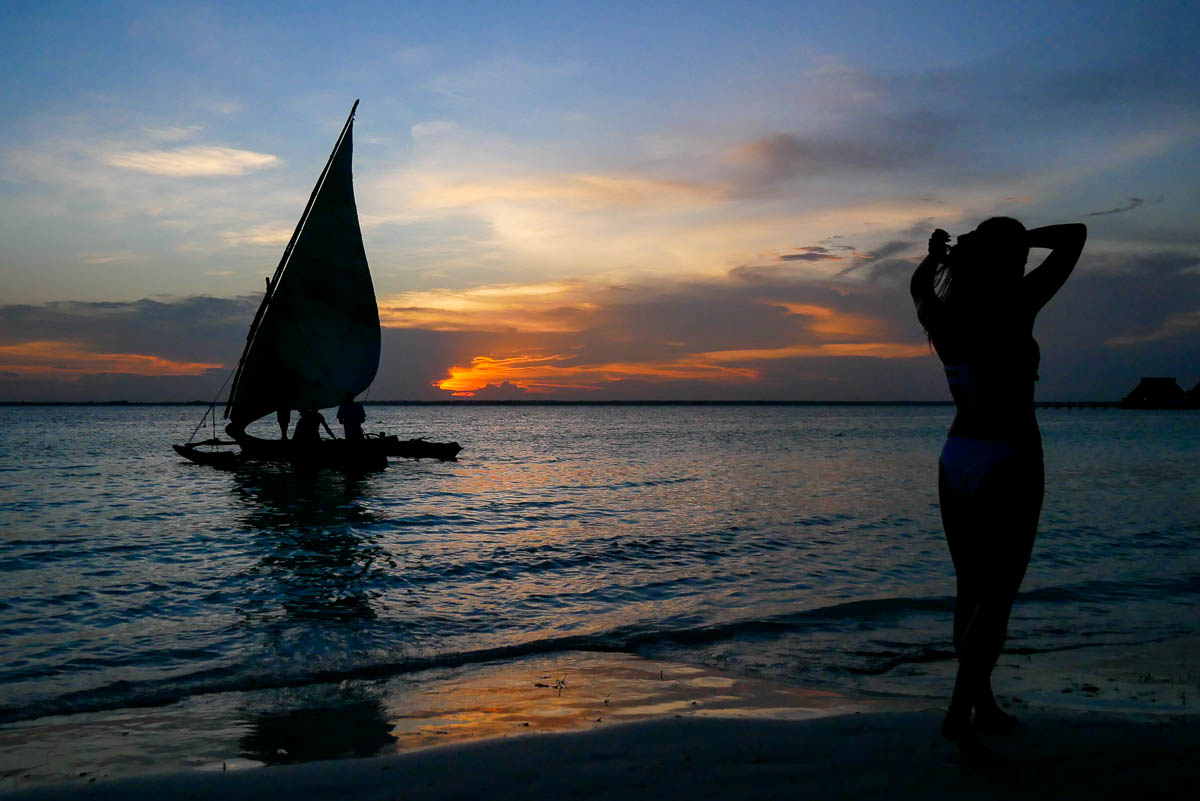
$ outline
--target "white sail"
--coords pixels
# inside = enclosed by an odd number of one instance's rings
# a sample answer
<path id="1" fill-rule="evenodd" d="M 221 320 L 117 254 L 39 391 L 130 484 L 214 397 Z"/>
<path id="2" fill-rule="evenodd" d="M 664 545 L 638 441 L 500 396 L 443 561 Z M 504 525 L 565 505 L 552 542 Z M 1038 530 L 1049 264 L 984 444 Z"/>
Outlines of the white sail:
<path id="1" fill-rule="evenodd" d="M 359 226 L 351 179 L 353 110 L 297 229 L 251 330 L 224 413 L 239 431 L 252 421 L 279 410 L 338 405 L 347 393 L 357 395 L 369 386 L 377 372 L 380 354 L 380 333 L 378 311 Z"/>

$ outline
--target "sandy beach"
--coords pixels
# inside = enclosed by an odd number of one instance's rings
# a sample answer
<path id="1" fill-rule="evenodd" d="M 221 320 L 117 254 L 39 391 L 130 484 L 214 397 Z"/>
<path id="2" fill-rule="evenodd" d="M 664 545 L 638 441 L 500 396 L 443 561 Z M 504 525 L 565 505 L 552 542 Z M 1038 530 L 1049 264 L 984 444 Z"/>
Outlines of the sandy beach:
<path id="1" fill-rule="evenodd" d="M 797 798 L 1001 798 L 1122 797 L 1193 798 L 1200 772 L 1193 753 L 1200 725 L 1196 717 L 1137 720 L 1092 714 L 1032 713 L 1021 732 L 991 743 L 1008 759 L 1003 767 L 980 770 L 963 765 L 936 732 L 940 712 L 929 711 L 851 714 L 806 721 L 787 721 L 705 718 L 670 718 L 620 725 L 584 733 L 540 735 L 438 747 L 392 757 L 319 762 L 287 767 L 216 773 L 191 773 L 43 788 L 11 794 L 9 799 L 362 799 L 491 799 L 564 798 L 616 799 Z"/>
<path id="2" fill-rule="evenodd" d="M 391 693 L 381 715 L 392 735 L 376 757 L 313 760 L 278 747 L 277 765 L 239 758 L 199 763 L 198 742 L 181 736 L 187 710 L 143 710 L 121 716 L 119 727 L 73 715 L 22 729 L 45 758 L 41 771 L 11 767 L 15 748 L 9 747 L 3 786 L 6 799 L 280 799 L 614 798 L 927 798 L 1058 797 L 1070 796 L 1176 798 L 1193 797 L 1200 775 L 1193 748 L 1200 739 L 1194 640 L 1184 639 L 1123 648 L 1081 649 L 1032 657 L 1005 655 L 1005 690 L 1018 686 L 1023 694 L 1000 696 L 1023 720 L 1017 733 L 984 738 L 1000 759 L 994 764 L 969 764 L 937 733 L 942 711 L 936 698 L 848 695 L 618 654 L 577 654 L 485 666 L 422 684 L 417 692 Z M 134 759 L 149 735 L 174 743 L 156 763 Z M 331 732 L 299 728 L 279 742 L 297 750 Z M 215 734 L 207 747 L 234 753 L 240 743 L 226 731 L 224 746 Z M 7 726 L 10 746 L 18 732 Z"/>

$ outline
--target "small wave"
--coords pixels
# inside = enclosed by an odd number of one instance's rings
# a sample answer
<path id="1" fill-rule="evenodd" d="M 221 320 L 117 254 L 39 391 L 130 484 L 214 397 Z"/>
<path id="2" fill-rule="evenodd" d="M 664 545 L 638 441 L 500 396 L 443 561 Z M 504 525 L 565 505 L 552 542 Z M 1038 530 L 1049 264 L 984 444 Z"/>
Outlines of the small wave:
<path id="1" fill-rule="evenodd" d="M 0 707 L 0 725 L 49 716 L 77 714 L 124 708 L 165 706 L 194 695 L 286 688 L 344 681 L 381 679 L 430 669 L 458 667 L 558 652 L 579 651 L 630 653 L 662 644 L 699 645 L 742 637 L 777 636 L 795 632 L 839 628 L 852 619 L 855 624 L 927 612 L 946 613 L 952 600 L 945 597 L 922 598 L 888 598 L 854 601 L 769 617 L 736 620 L 718 624 L 659 628 L 638 625 L 616 628 L 604 632 L 544 638 L 515 644 L 333 668 L 302 670 L 285 668 L 261 673 L 261 666 L 234 665 L 212 668 L 181 676 L 135 682 L 119 680 L 97 688 L 82 690 L 28 704 Z"/>
<path id="2" fill-rule="evenodd" d="M 1143 599 L 1157 599 L 1179 595 L 1195 594 L 1200 591 L 1200 576 L 1187 575 L 1183 576 L 1144 578 L 1125 580 L 1090 580 L 1073 583 L 1036 588 L 1021 593 L 1020 600 L 1053 603 L 1076 602 L 1125 601 Z"/>

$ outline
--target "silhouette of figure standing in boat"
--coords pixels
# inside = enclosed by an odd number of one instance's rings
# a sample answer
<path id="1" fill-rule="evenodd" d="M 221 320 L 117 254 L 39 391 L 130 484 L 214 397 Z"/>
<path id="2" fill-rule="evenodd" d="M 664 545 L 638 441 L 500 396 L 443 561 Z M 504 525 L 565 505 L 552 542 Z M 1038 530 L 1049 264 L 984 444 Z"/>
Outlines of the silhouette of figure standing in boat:
<path id="1" fill-rule="evenodd" d="M 294 445 L 304 448 L 309 448 L 317 445 L 321 442 L 320 431 L 321 427 L 328 429 L 325 419 L 314 404 L 300 411 L 300 416 L 293 433 L 292 440 Z"/>
<path id="2" fill-rule="evenodd" d="M 345 439 L 349 441 L 358 441 L 364 438 L 362 426 L 366 418 L 365 411 L 361 403 L 354 400 L 353 393 L 346 392 L 343 403 L 339 406 L 337 413 L 337 421 L 343 425 Z"/>
<path id="3" fill-rule="evenodd" d="M 950 234 L 938 228 L 930 237 L 928 255 L 914 272 L 910 287 L 918 318 L 944 366 L 957 411 L 939 461 L 938 483 L 942 522 L 958 580 L 953 632 L 958 664 L 957 678 L 941 732 L 969 753 L 987 753 L 975 732 L 1011 731 L 1017 720 L 1000 709 L 992 691 L 991 676 L 1006 637 L 1009 615 L 1030 559 L 1044 495 L 1043 452 L 1032 398 L 1041 354 L 1031 331 L 1037 314 L 1066 281 L 1078 260 L 1087 237 L 1084 224 L 1055 225 L 1029 230 L 1012 218 L 996 217 L 985 221 L 949 248 Z M 1051 254 L 1036 269 L 1024 274 L 1030 248 L 1050 248 Z"/>

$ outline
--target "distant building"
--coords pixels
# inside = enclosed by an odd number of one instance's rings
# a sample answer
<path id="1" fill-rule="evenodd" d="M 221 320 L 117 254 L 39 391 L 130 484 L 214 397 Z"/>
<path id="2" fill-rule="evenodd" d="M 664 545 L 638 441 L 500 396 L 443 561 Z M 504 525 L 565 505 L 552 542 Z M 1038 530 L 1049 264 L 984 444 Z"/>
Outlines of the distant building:
<path id="1" fill-rule="evenodd" d="M 1189 409 L 1200 409 L 1200 381 L 1191 390 L 1186 393 L 1185 407 Z"/>
<path id="2" fill-rule="evenodd" d="M 1179 386 L 1174 377 L 1143 377 L 1137 387 L 1122 399 L 1121 404 L 1122 408 L 1147 409 L 1184 409 L 1190 396 Z"/>

